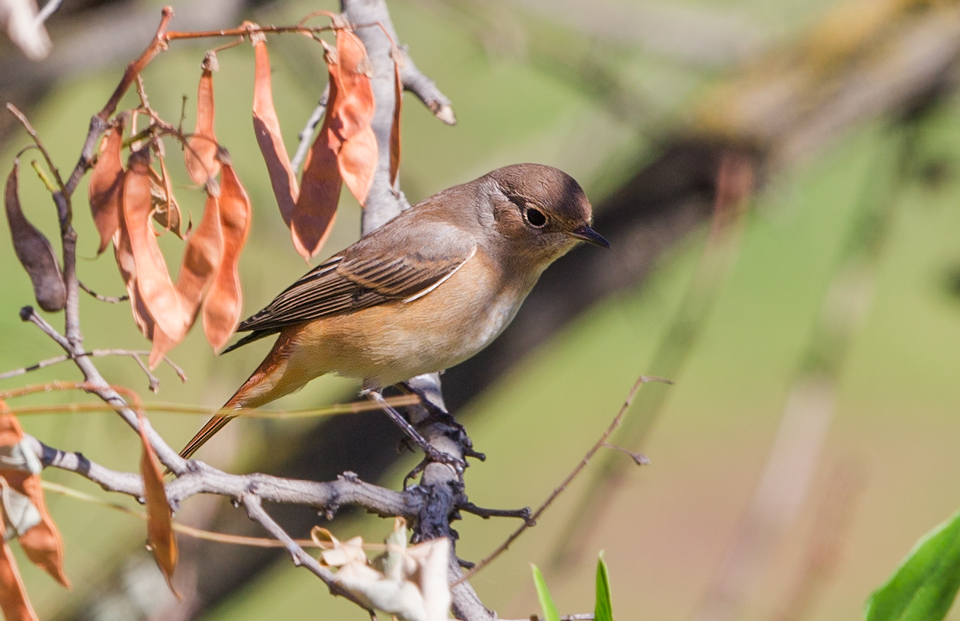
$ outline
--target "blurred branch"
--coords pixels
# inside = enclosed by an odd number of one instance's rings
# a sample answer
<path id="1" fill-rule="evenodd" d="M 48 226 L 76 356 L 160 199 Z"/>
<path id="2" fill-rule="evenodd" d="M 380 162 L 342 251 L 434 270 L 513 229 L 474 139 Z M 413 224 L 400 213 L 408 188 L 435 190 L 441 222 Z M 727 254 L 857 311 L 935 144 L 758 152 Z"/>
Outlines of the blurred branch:
<path id="1" fill-rule="evenodd" d="M 878 265 L 890 228 L 890 224 L 913 152 L 911 147 L 917 124 L 915 119 L 909 126 L 894 129 L 894 148 L 878 153 L 873 169 L 865 178 L 858 210 L 854 215 L 832 279 L 823 300 L 820 315 L 811 335 L 781 415 L 778 431 L 750 505 L 745 511 L 701 604 L 693 617 L 698 621 L 722 621 L 737 618 L 743 601 L 761 578 L 766 561 L 803 506 L 817 467 L 835 407 L 838 378 L 844 360 L 869 309 Z"/>
<path id="2" fill-rule="evenodd" d="M 806 557 L 790 596 L 786 598 L 773 618 L 777 621 L 799 621 L 809 617 L 815 604 L 834 575 L 841 560 L 854 510 L 864 484 L 863 475 L 855 465 L 850 463 L 841 463 L 834 468 L 828 479 L 827 488 L 819 505 L 812 529 Z"/>
<path id="3" fill-rule="evenodd" d="M 294 172 L 299 171 L 308 151 L 312 143 L 311 140 L 315 132 L 316 127 L 322 118 L 326 109 L 329 95 L 329 83 L 324 89 L 318 101 L 317 105 L 309 118 L 304 128 L 298 135 L 299 144 L 295 154 L 291 161 L 291 166 Z"/>
<path id="4" fill-rule="evenodd" d="M 729 151 L 720 156 L 717 174 L 714 214 L 710 231 L 688 288 L 650 363 L 651 373 L 670 378 L 677 377 L 696 346 L 706 321 L 731 274 L 740 250 L 746 213 L 754 191 L 754 160 L 747 154 Z M 552 556 L 553 566 L 572 566 L 580 558 L 583 544 L 615 497 L 615 492 L 629 468 L 621 457 L 614 455 L 605 455 L 591 477 L 591 481 L 559 538 Z M 639 451 L 644 440 L 656 422 L 668 392 L 662 387 L 653 387 L 638 398 L 634 413 L 617 437 L 617 441 L 628 448 L 619 449 L 632 454 Z"/>
<path id="5" fill-rule="evenodd" d="M 561 483 L 523 524 L 490 554 L 478 563 L 462 580 L 469 579 L 483 569 L 509 548 L 512 543 L 529 528 L 536 525 L 537 521 L 541 516 L 589 463 L 592 458 L 601 448 L 608 446 L 606 441 L 610 436 L 621 424 L 641 387 L 648 382 L 661 382 L 671 385 L 671 381 L 659 378 L 640 375 L 629 392 L 623 404 L 609 425 L 590 449 Z M 634 459 L 635 465 L 641 465 L 641 460 Z"/>

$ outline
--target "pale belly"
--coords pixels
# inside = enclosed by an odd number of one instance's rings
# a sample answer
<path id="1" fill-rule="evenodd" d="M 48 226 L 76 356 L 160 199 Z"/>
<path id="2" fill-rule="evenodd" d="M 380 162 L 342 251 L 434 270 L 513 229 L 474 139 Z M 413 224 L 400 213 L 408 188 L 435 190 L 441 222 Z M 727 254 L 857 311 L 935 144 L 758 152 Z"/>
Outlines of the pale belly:
<path id="1" fill-rule="evenodd" d="M 494 281 L 489 270 L 484 270 L 480 261 L 470 260 L 451 278 L 429 294 L 409 302 L 396 302 L 318 321 L 305 326 L 293 339 L 297 344 L 287 367 L 299 368 L 309 377 L 330 373 L 363 379 L 368 389 L 387 386 L 421 374 L 443 370 L 466 360 L 488 345 L 509 325 L 535 281 L 516 283 L 508 287 L 498 278 Z"/>

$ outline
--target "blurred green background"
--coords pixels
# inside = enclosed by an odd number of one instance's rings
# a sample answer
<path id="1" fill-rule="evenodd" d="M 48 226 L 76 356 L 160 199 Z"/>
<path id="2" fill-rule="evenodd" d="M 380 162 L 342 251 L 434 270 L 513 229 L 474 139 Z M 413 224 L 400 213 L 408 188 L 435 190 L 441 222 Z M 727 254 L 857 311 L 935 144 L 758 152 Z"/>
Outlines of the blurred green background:
<path id="1" fill-rule="evenodd" d="M 503 618 L 525 618 L 537 609 L 528 563 L 541 565 L 562 613 L 592 611 L 594 555 L 602 549 L 611 568 L 615 612 L 623 619 L 687 619 L 695 613 L 761 477 L 782 412 L 859 208 L 879 181 L 876 160 L 896 147 L 883 119 L 849 129 L 799 165 L 775 173 L 752 201 L 737 259 L 684 367 L 675 378 L 657 423 L 641 448 L 653 465 L 632 469 L 590 532 L 576 533 L 587 553 L 575 568 L 551 572 L 550 556 L 589 479 L 581 477 L 518 543 L 472 582 L 485 603 Z M 824 499 L 839 476 L 855 481 L 841 510 L 848 521 L 832 549 L 839 557 L 810 611 L 810 619 L 856 619 L 868 594 L 886 579 L 918 538 L 960 506 L 960 363 L 960 298 L 958 292 L 960 213 L 960 115 L 952 98 L 922 120 L 911 162 L 942 170 L 935 183 L 915 175 L 900 178 L 868 305 L 837 377 L 836 406 L 809 492 L 797 516 L 771 545 L 758 579 L 750 583 L 737 619 L 776 619 L 805 569 Z M 453 102 L 460 124 L 444 127 L 408 93 L 404 101 L 401 185 L 411 202 L 509 163 L 534 161 L 557 166 L 576 176 L 596 205 L 647 157 L 656 136 L 683 122 L 698 93 L 735 69 L 686 63 L 638 46 L 580 39 L 561 12 L 546 18 L 536 3 L 495 5 L 534 42 L 561 48 L 594 46 L 597 60 L 631 87 L 639 103 L 635 120 L 623 118 L 581 84 L 522 53 L 493 49 L 440 4 L 395 0 L 388 3 L 398 32 L 416 61 Z M 538 505 L 606 428 L 639 373 L 649 372 L 653 354 L 679 311 L 707 237 L 704 229 L 670 250 L 649 279 L 627 292 L 602 300 L 463 409 L 474 444 L 489 457 L 466 473 L 470 499 L 483 507 Z M 246 44 L 223 52 L 215 79 L 218 138 L 228 149 L 254 204 L 254 228 L 241 262 L 246 317 L 306 270 L 279 216 L 251 129 L 252 51 Z M 25 561 L 19 565 L 41 618 L 63 614 L 120 563 L 145 563 L 146 600 L 167 598 L 145 551 L 133 551 L 146 536 L 142 522 L 106 509 L 48 493 L 48 503 L 66 540 L 66 569 L 75 591 L 64 591 Z M 365 618 L 363 611 L 330 596 L 315 578 L 284 560 L 203 619 Z M 91 115 L 100 109 L 120 76 L 122 65 L 61 80 L 28 114 L 63 172 L 74 165 Z M 262 342 L 218 359 L 196 329 L 171 355 L 191 378 L 182 386 L 170 368 L 160 367 L 161 391 L 145 399 L 218 407 L 250 372 L 270 344 Z M 24 428 L 52 446 L 79 451 L 110 468 L 136 469 L 139 441 L 109 413 L 24 417 Z M 293 35 L 270 38 L 275 99 L 289 150 L 322 89 L 320 46 Z M 690 0 L 677 9 L 733 22 L 756 36 L 757 46 L 786 45 L 833 3 Z M 30 285 L 7 242 L 1 244 L 0 371 L 60 354 L 55 344 L 18 318 L 17 310 L 32 300 Z M 189 128 L 204 44 L 176 43 L 143 73 L 151 105 L 170 121 L 178 118 L 186 94 Z M 84 296 L 81 311 L 88 348 L 148 348 L 124 305 L 106 305 Z M 80 279 L 97 292 L 118 296 L 123 288 L 110 253 L 95 259 L 96 235 L 87 211 L 84 182 L 75 202 Z M 242 469 L 256 450 L 283 450 L 265 440 L 275 426 L 307 425 L 240 420 L 211 445 L 210 461 Z M 495 547 L 517 524 L 468 516 L 458 525 L 460 557 L 476 561 Z M 28 216 L 53 239 L 56 229 L 53 206 L 28 166 L 21 166 L 22 201 Z M 336 400 L 358 387 L 342 379 L 324 377 L 275 407 L 312 407 Z M 323 252 L 327 256 L 357 239 L 360 209 L 345 192 L 335 231 Z M 290 24 L 316 8 L 336 9 L 332 3 L 286 2 L 258 8 L 253 20 Z M 146 378 L 129 359 L 101 359 L 96 362 L 109 381 L 146 392 Z M 202 418 L 157 413 L 150 418 L 172 446 L 187 441 Z M 0 389 L 58 379 L 78 379 L 77 370 L 61 365 L 0 383 Z M 388 522 L 360 517 L 339 525 L 338 536 L 383 537 Z M 188 187 L 180 159 L 171 156 L 181 206 L 199 215 L 203 194 Z M 43 478 L 106 497 L 92 483 L 51 470 Z M 28 139 L 18 130 L 0 148 L 4 170 Z M 50 404 L 79 400 L 73 394 L 42 394 L 21 403 Z M 408 455 L 387 480 L 394 487 L 417 459 Z M 133 618 L 105 601 L 101 618 Z M 176 257 L 180 242 L 167 235 L 160 243 Z"/>

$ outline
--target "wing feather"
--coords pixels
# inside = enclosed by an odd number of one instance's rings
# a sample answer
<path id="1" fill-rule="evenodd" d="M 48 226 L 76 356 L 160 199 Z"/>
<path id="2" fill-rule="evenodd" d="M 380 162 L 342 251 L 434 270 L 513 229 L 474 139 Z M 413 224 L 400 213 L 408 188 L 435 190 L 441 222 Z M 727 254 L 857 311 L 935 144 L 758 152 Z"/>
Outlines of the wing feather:
<path id="1" fill-rule="evenodd" d="M 285 327 L 337 314 L 350 312 L 395 301 L 412 301 L 427 294 L 458 270 L 476 251 L 475 243 L 463 242 L 463 236 L 440 230 L 431 231 L 429 235 L 413 229 L 414 237 L 399 235 L 400 239 L 383 239 L 381 243 L 375 243 L 377 235 L 369 236 L 310 271 L 276 297 L 269 305 L 240 324 L 237 332 L 254 332 L 236 343 L 230 350 L 281 330 Z M 389 249 L 405 248 L 414 250 L 408 254 L 381 250 L 385 245 Z M 392 237 L 399 237 L 394 230 Z"/>

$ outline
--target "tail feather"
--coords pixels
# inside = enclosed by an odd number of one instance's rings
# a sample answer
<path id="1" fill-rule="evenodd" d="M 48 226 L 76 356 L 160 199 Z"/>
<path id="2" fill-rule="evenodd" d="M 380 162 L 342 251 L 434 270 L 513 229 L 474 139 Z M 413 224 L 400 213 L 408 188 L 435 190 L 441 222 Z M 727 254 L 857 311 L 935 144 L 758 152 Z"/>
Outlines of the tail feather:
<path id="1" fill-rule="evenodd" d="M 182 450 L 179 455 L 185 459 L 190 459 L 196 451 L 231 420 L 237 416 L 233 414 L 224 414 L 218 413 L 205 424 Z M 225 407 L 221 412 L 228 411 Z"/>
<path id="2" fill-rule="evenodd" d="M 246 408 L 257 408 L 301 387 L 314 376 L 290 371 L 287 364 L 291 350 L 290 345 L 291 335 L 282 333 L 277 342 L 256 370 L 241 386 L 226 404 L 197 433 L 181 452 L 180 456 L 187 460 L 205 443 L 231 420 L 239 415 L 239 410 Z M 254 333 L 251 337 L 261 338 Z M 241 340 L 237 345 L 242 344 L 245 340 Z"/>

